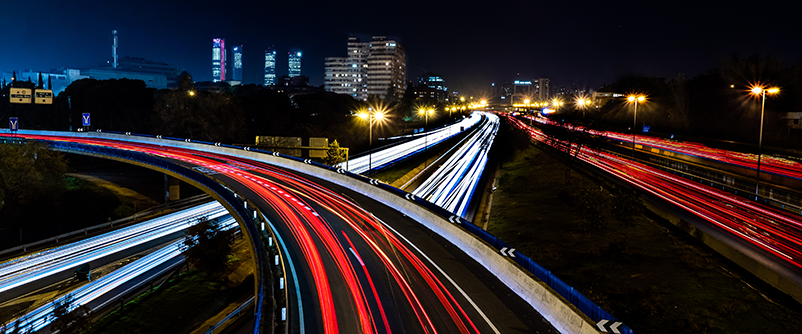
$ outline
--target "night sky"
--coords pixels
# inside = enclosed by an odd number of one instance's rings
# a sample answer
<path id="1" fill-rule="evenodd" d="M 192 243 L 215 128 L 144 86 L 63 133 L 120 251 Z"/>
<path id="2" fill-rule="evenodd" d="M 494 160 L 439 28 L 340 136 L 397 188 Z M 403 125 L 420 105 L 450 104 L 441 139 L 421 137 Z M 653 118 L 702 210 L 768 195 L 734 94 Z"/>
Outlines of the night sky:
<path id="1" fill-rule="evenodd" d="M 698 5 L 706 1 L 651 3 L 596 1 L 585 3 L 573 1 L 487 1 L 482 4 L 460 1 L 320 1 L 92 1 L 4 1 L 0 7 L 0 71 L 29 69 L 46 71 L 58 67 L 83 68 L 96 66 L 111 57 L 111 29 L 119 30 L 119 55 L 141 57 L 179 65 L 191 73 L 196 81 L 211 80 L 211 38 L 222 37 L 229 48 L 234 45 L 244 45 L 244 82 L 263 83 L 264 50 L 273 45 L 278 54 L 277 75 L 287 74 L 287 51 L 303 50 L 302 74 L 310 77 L 311 85 L 323 85 L 324 57 L 345 56 L 347 36 L 352 35 L 368 38 L 372 35 L 384 35 L 396 39 L 407 48 L 407 80 L 413 80 L 425 71 L 442 74 L 451 90 L 481 89 L 495 83 L 515 80 L 518 73 L 522 79 L 550 77 L 553 85 L 589 87 L 593 89 L 625 73 L 672 78 L 682 71 L 690 78 L 714 66 L 719 58 L 736 53 L 743 57 L 756 53 L 773 56 L 790 63 L 802 62 L 802 27 L 798 15 L 801 6 L 792 2 L 725 2 L 721 5 Z"/>

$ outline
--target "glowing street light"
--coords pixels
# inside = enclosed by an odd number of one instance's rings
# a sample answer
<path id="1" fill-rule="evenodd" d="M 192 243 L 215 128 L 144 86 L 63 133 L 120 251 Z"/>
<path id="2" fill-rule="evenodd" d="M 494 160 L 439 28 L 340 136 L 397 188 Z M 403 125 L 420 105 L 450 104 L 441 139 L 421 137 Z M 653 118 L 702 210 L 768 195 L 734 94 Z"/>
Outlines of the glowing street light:
<path id="1" fill-rule="evenodd" d="M 380 108 L 380 110 L 374 111 L 371 110 L 367 111 L 361 111 L 357 116 L 368 121 L 369 125 L 369 167 L 368 172 L 372 170 L 372 126 L 375 122 L 380 121 L 384 119 L 386 110 L 384 108 Z"/>
<path id="2" fill-rule="evenodd" d="M 637 96 L 633 95 L 631 95 L 627 97 L 627 101 L 630 103 L 634 103 L 633 125 L 632 132 L 633 137 L 632 142 L 632 157 L 634 161 L 635 145 L 635 129 L 636 125 L 637 109 L 638 103 L 643 103 L 645 100 L 645 96 L 641 95 Z"/>
<path id="3" fill-rule="evenodd" d="M 196 93 L 194 92 L 196 91 L 190 90 L 188 93 L 189 96 L 195 96 Z"/>
<path id="4" fill-rule="evenodd" d="M 434 113 L 435 111 L 436 110 L 432 109 L 423 108 L 419 110 L 419 113 L 424 115 L 425 117 L 425 125 L 424 129 L 425 135 L 425 144 L 424 151 L 428 151 L 428 133 L 426 128 L 428 127 L 428 117 L 429 115 Z"/>
<path id="5" fill-rule="evenodd" d="M 585 117 L 585 109 L 591 104 L 591 100 L 580 96 L 576 99 L 575 104 L 578 108 L 582 109 L 583 113 L 583 120 Z"/>
<path id="6" fill-rule="evenodd" d="M 756 85 L 751 89 L 751 93 L 756 96 L 761 97 L 762 101 L 761 106 L 760 131 L 759 132 L 759 146 L 756 179 L 756 189 L 755 191 L 756 195 L 759 195 L 759 183 L 760 169 L 762 153 L 762 143 L 763 125 L 765 105 L 766 93 L 773 94 L 779 93 L 779 88 L 775 87 L 767 89 Z"/>

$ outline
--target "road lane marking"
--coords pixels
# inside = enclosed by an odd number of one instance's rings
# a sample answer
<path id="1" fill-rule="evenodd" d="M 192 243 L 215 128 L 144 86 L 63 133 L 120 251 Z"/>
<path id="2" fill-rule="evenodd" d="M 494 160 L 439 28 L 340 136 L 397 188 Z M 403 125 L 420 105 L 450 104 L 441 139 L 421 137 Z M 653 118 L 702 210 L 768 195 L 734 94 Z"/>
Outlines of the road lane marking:
<path id="1" fill-rule="evenodd" d="M 293 263 L 289 254 L 288 250 L 285 245 L 283 240 L 275 227 L 271 221 L 265 217 L 265 218 L 277 239 L 286 256 L 285 257 L 288 262 L 289 266 L 291 270 L 296 291 L 296 295 L 298 300 L 299 322 L 299 328 L 301 334 L 305 334 L 304 321 L 304 314 L 303 310 L 301 297 L 300 292 L 300 287 L 294 264 Z"/>

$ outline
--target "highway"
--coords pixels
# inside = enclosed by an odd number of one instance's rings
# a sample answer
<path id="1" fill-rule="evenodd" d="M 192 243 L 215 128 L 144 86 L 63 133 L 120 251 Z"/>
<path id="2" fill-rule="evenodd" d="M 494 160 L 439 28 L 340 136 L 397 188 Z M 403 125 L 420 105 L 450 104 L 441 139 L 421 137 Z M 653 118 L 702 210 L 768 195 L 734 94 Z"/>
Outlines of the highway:
<path id="1" fill-rule="evenodd" d="M 134 225 L 76 242 L 23 256 L 0 264 L 0 292 L 5 296 L 12 295 L 11 290 L 56 274 L 67 272 L 68 276 L 72 274 L 72 270 L 83 264 L 92 262 L 118 252 L 144 244 L 181 231 L 194 224 L 199 217 L 205 216 L 212 220 L 228 215 L 227 211 L 217 202 L 211 202 Z"/>
<path id="2" fill-rule="evenodd" d="M 470 258 L 418 223 L 398 212 L 364 196 L 308 175 L 302 175 L 247 159 L 192 150 L 99 139 L 23 135 L 19 136 L 50 141 L 67 141 L 147 153 L 193 168 L 202 168 L 211 177 L 225 184 L 257 205 L 277 229 L 291 261 L 289 285 L 297 288 L 290 290 L 292 333 L 432 333 L 436 332 L 473 333 L 556 332 L 534 309 L 516 296 L 493 276 Z"/>
<path id="3" fill-rule="evenodd" d="M 671 204 L 694 215 L 745 244 L 761 251 L 798 272 L 802 269 L 802 217 L 734 195 L 725 191 L 692 181 L 679 176 L 602 151 L 583 146 L 577 157 L 583 161 L 598 168 L 623 181 L 653 196 Z M 508 120 L 517 127 L 527 132 L 531 138 L 541 142 L 547 142 L 546 137 L 537 129 L 528 126 L 513 117 L 507 116 Z M 569 147 L 564 143 L 557 143 L 557 148 L 565 152 L 576 153 L 576 145 Z"/>
<path id="4" fill-rule="evenodd" d="M 492 143 L 499 128 L 500 120 L 497 115 L 486 113 L 472 113 L 483 117 L 479 127 L 472 132 L 455 152 L 428 178 L 417 188 L 412 193 L 460 216 L 465 217 L 478 183 L 484 170 Z"/>
<path id="5" fill-rule="evenodd" d="M 643 135 L 634 135 L 635 143 L 684 154 L 756 170 L 757 169 L 758 155 L 756 154 L 732 151 L 708 147 L 699 143 L 678 141 Z M 770 173 L 802 180 L 802 162 L 781 157 L 763 154 L 761 160 L 760 172 Z M 588 134 L 599 135 L 625 143 L 632 143 L 633 135 L 607 131 L 588 130 Z M 528 118 L 543 124 L 557 125 L 557 123 L 546 118 L 526 116 Z M 583 127 L 566 124 L 566 128 L 577 131 L 582 131 Z"/>
<path id="6" fill-rule="evenodd" d="M 349 171 L 356 173 L 363 174 L 371 170 L 377 170 L 410 156 L 421 152 L 430 147 L 432 147 L 476 125 L 483 117 L 478 113 L 472 113 L 470 117 L 463 119 L 458 122 L 420 134 L 408 136 L 413 139 L 350 160 L 347 165 Z M 345 163 L 340 166 L 344 167 Z"/>

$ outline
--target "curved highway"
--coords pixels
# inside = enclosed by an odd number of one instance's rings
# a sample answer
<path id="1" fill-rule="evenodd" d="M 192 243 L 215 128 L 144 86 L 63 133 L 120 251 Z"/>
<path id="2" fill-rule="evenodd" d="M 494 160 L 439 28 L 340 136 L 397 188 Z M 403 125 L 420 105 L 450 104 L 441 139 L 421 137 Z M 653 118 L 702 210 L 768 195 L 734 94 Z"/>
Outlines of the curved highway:
<path id="1" fill-rule="evenodd" d="M 311 176 L 300 174 L 248 159 L 187 149 L 101 139 L 28 135 L 19 133 L 18 137 L 50 141 L 66 141 L 146 153 L 192 168 L 198 168 L 251 201 L 266 215 L 281 237 L 291 261 L 289 273 L 291 330 L 295 333 L 472 333 L 557 332 L 534 309 L 518 297 L 480 265 L 440 237 L 404 215 L 360 194 Z"/>

